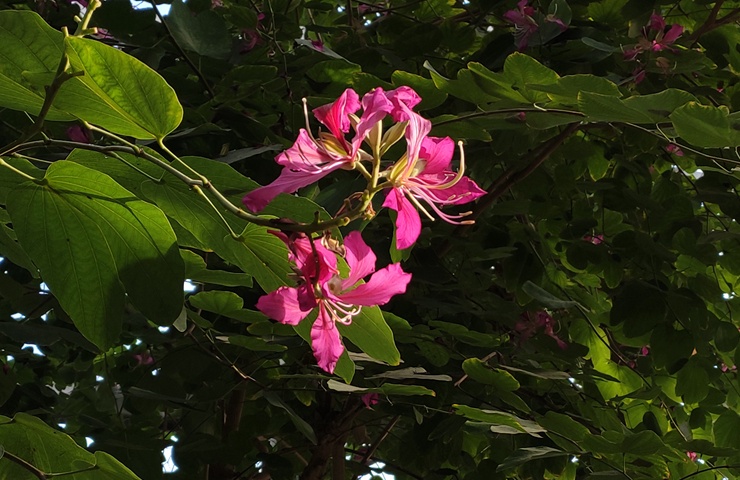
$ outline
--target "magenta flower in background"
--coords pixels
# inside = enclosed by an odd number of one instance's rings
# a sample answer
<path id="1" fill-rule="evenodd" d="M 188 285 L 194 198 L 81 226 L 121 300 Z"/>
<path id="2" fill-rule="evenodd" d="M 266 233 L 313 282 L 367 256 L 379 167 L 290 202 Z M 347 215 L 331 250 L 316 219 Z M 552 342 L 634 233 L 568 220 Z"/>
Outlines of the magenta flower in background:
<path id="1" fill-rule="evenodd" d="M 642 36 L 633 48 L 625 50 L 623 56 L 626 61 L 630 61 L 635 60 L 643 51 L 652 51 L 657 52 L 666 49 L 674 51 L 670 46 L 683 34 L 683 27 L 677 24 L 672 25 L 666 32 L 666 24 L 664 18 L 654 12 L 651 16 L 649 24 L 643 31 Z M 649 38 L 653 36 L 651 32 L 655 34 L 652 40 Z"/>
<path id="2" fill-rule="evenodd" d="M 361 396 L 361 400 L 367 409 L 368 409 L 372 410 L 372 406 L 378 404 L 379 402 L 379 394 L 375 393 L 369 393 Z"/>
<path id="3" fill-rule="evenodd" d="M 586 235 L 583 237 L 583 241 L 584 240 L 595 245 L 599 245 L 600 244 L 604 241 L 604 237 L 601 233 L 597 235 Z"/>
<path id="4" fill-rule="evenodd" d="M 554 331 L 554 327 L 555 321 L 547 311 L 537 311 L 533 320 L 528 312 L 523 314 L 520 321 L 515 324 L 515 331 L 519 333 L 519 339 L 520 343 L 524 342 L 536 334 L 539 330 L 543 330 L 546 335 L 554 339 L 561 350 L 568 349 L 568 344 L 559 337 Z"/>
<path id="5" fill-rule="evenodd" d="M 677 156 L 684 156 L 684 153 L 678 145 L 671 143 L 665 147 L 665 150 L 669 153 L 673 154 Z"/>
<path id="6" fill-rule="evenodd" d="M 528 5 L 528 0 L 520 0 L 517 4 L 517 9 L 506 11 L 503 16 L 504 20 L 513 24 L 515 29 L 516 47 L 521 51 L 527 48 L 529 39 L 539 28 L 538 23 L 531 17 L 535 12 L 534 8 Z"/>
<path id="7" fill-rule="evenodd" d="M 503 18 L 506 21 L 513 24 L 514 28 L 515 43 L 519 51 L 525 50 L 528 46 L 530 37 L 539 30 L 540 26 L 535 19 L 536 9 L 528 5 L 530 0 L 520 0 L 517 4 L 517 9 L 510 10 L 504 13 Z M 546 23 L 555 23 L 563 31 L 567 30 L 568 26 L 560 19 L 553 14 L 549 14 L 543 18 Z"/>
<path id="8" fill-rule="evenodd" d="M 486 193 L 472 180 L 464 176 L 464 156 L 461 148 L 461 164 L 458 172 L 450 171 L 450 165 L 454 150 L 454 143 L 451 138 L 426 137 L 429 126 L 422 124 L 426 121 L 414 113 L 417 120 L 410 120 L 407 132 L 408 149 L 406 157 L 391 168 L 388 178 L 393 185 L 382 205 L 398 212 L 396 223 L 396 245 L 398 249 L 409 248 L 417 239 L 421 230 L 421 221 L 418 209 L 431 219 L 435 220 L 423 204 L 427 206 L 440 218 L 448 223 L 457 224 L 465 223 L 464 215 L 449 215 L 440 210 L 439 206 L 464 204 L 475 200 Z"/>
<path id="9" fill-rule="evenodd" d="M 67 137 L 72 141 L 80 143 L 92 143 L 92 139 L 90 134 L 88 130 L 79 125 L 76 124 L 67 128 L 66 133 Z"/>
<path id="10" fill-rule="evenodd" d="M 310 240 L 304 236 L 291 241 L 282 234 L 278 234 L 286 243 L 291 251 L 291 257 L 300 273 L 300 279 L 296 287 L 284 286 L 260 298 L 256 307 L 267 316 L 284 324 L 297 325 L 318 307 L 318 314 L 311 330 L 312 349 L 319 366 L 331 374 L 344 349 L 336 323 L 350 324 L 354 316 L 360 313 L 363 306 L 375 306 L 385 304 L 395 295 L 404 293 L 412 275 L 404 272 L 398 264 L 392 264 L 380 270 L 375 270 L 376 257 L 357 231 L 353 231 L 344 239 L 345 259 L 349 267 L 349 273 L 346 278 L 340 277 L 335 254 L 323 245 L 321 239 Z M 360 281 L 370 275 L 366 284 Z"/>

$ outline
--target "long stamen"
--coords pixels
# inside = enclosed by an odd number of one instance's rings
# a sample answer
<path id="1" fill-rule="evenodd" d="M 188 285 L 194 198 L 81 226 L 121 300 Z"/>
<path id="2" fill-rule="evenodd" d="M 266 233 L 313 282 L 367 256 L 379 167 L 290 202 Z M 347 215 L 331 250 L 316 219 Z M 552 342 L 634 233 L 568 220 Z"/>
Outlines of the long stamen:
<path id="1" fill-rule="evenodd" d="M 302 100 L 304 116 L 307 131 L 312 138 L 313 140 L 313 134 L 312 136 L 311 131 L 309 123 L 309 119 L 307 103 L 307 99 L 304 97 Z"/>
<path id="2" fill-rule="evenodd" d="M 437 207 L 436 203 L 439 203 L 427 193 L 420 189 L 415 189 L 413 193 L 417 197 L 425 201 L 440 218 L 445 221 L 452 224 L 470 224 L 474 222 L 470 220 L 458 220 L 473 213 L 471 212 L 466 212 L 456 215 L 450 215 L 443 212 Z M 419 204 L 418 199 L 416 199 L 416 203 Z"/>
<path id="3" fill-rule="evenodd" d="M 325 298 L 322 301 L 326 309 L 333 321 L 338 322 L 344 325 L 348 325 L 352 323 L 352 318 L 358 314 L 359 314 L 362 308 L 361 306 L 348 306 L 351 307 L 355 307 L 356 310 L 349 309 L 348 311 L 341 307 L 335 302 Z M 338 315 L 337 311 L 344 315 Z"/>
<path id="4" fill-rule="evenodd" d="M 416 206 L 418 210 L 419 210 L 427 216 L 431 221 L 435 221 L 435 219 L 424 207 L 418 200 L 411 192 L 408 192 L 407 198 Z M 433 204 L 434 203 L 428 202 L 433 208 L 434 209 L 435 208 Z"/>

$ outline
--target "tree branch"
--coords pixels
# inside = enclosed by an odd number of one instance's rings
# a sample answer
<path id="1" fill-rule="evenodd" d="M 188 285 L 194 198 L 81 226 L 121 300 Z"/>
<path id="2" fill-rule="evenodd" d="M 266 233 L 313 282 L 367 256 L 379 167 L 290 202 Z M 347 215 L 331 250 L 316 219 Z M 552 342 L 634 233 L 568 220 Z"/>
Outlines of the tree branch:
<path id="1" fill-rule="evenodd" d="M 546 161 L 551 155 L 558 148 L 572 135 L 580 128 L 580 123 L 574 123 L 568 125 L 561 133 L 551 139 L 541 149 L 537 154 L 532 162 L 523 169 L 520 170 L 514 167 L 507 169 L 493 184 L 489 189 L 488 193 L 479 199 L 469 218 L 471 220 L 475 220 L 500 197 L 513 186 L 527 177 Z M 458 226 L 450 238 L 465 236 L 471 225 L 466 224 Z M 452 244 L 448 239 L 439 250 L 439 255 L 442 256 L 449 252 Z"/>
<path id="2" fill-rule="evenodd" d="M 716 2 L 706 21 L 688 37 L 692 41 L 691 46 L 694 47 L 698 42 L 701 36 L 711 31 L 735 20 L 740 16 L 740 8 L 735 8 L 722 18 L 718 20 L 717 17 L 722 6 L 726 1 L 721 0 Z"/>

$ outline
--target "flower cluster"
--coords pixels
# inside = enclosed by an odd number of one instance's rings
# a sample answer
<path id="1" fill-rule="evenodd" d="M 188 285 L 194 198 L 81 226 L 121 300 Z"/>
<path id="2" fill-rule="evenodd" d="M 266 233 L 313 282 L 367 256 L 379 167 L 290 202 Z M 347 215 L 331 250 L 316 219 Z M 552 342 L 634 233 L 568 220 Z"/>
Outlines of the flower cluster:
<path id="1" fill-rule="evenodd" d="M 535 18 L 537 12 L 535 8 L 529 5 L 529 0 L 520 0 L 517 4 L 517 8 L 504 12 L 503 19 L 514 26 L 515 43 L 519 51 L 525 50 L 529 45 L 530 37 L 540 30 L 540 24 Z M 539 15 L 542 24 L 550 23 L 557 25 L 561 32 L 567 30 L 568 26 L 560 19 L 553 14 L 543 16 Z"/>
<path id="2" fill-rule="evenodd" d="M 681 25 L 675 24 L 668 27 L 667 26 L 664 18 L 656 13 L 653 13 L 650 18 L 649 24 L 642 29 L 642 34 L 637 44 L 624 51 L 623 56 L 626 61 L 640 61 L 639 57 L 645 52 L 660 52 L 665 50 L 676 51 L 672 46 L 682 34 L 684 29 Z M 646 74 L 644 66 L 637 66 L 633 72 L 634 80 L 635 84 L 640 83 L 645 77 Z M 668 60 L 662 56 L 655 59 L 656 65 L 666 72 L 669 68 Z"/>
<path id="3" fill-rule="evenodd" d="M 421 230 L 420 212 L 434 221 L 433 212 L 441 219 L 454 224 L 467 223 L 464 219 L 466 214 L 454 215 L 443 213 L 440 208 L 446 205 L 459 205 L 473 201 L 485 193 L 475 182 L 464 176 L 464 155 L 461 148 L 460 169 L 455 173 L 450 167 L 454 151 L 454 142 L 449 137 L 441 138 L 429 136 L 432 123 L 412 110 L 422 99 L 409 87 L 400 87 L 389 92 L 377 87 L 361 99 L 354 90 L 348 89 L 333 103 L 314 109 L 312 114 L 329 130 L 313 136 L 308 125 L 308 112 L 304 105 L 307 128 L 301 129 L 295 144 L 277 156 L 275 161 L 284 167 L 278 178 L 271 184 L 255 189 L 244 197 L 245 206 L 255 212 L 260 211 L 280 193 L 292 193 L 319 180 L 334 171 L 359 169 L 368 179 L 370 196 L 384 189 L 387 193 L 383 206 L 398 211 L 396 223 L 397 249 L 409 248 L 417 239 Z M 406 140 L 407 148 L 401 158 L 385 168 L 380 165 L 389 148 L 402 139 Z M 389 116 L 395 124 L 384 130 L 383 120 Z M 364 163 L 371 163 L 372 174 L 365 168 Z M 349 137 L 350 129 L 355 133 Z M 356 115 L 361 108 L 362 115 Z"/>
<path id="4" fill-rule="evenodd" d="M 429 136 L 431 123 L 412 110 L 422 99 L 409 87 L 400 87 L 388 92 L 379 87 L 361 97 L 353 90 L 347 88 L 335 102 L 313 109 L 314 117 L 327 129 L 314 135 L 309 126 L 308 110 L 304 99 L 305 128 L 300 130 L 296 142 L 275 158 L 283 168 L 276 181 L 248 193 L 242 201 L 248 209 L 258 213 L 281 193 L 292 193 L 319 180 L 337 170 L 356 170 L 368 180 L 365 191 L 352 197 L 364 199 L 351 218 L 374 216 L 371 200 L 374 194 L 385 193 L 384 206 L 397 212 L 395 231 L 397 248 L 404 249 L 414 245 L 421 231 L 420 212 L 434 221 L 434 215 L 452 224 L 471 223 L 464 219 L 469 213 L 451 214 L 441 211 L 443 206 L 466 204 L 486 193 L 464 174 L 464 153 L 460 147 L 460 168 L 455 172 L 450 167 L 455 148 L 452 139 Z M 284 286 L 260 298 L 256 308 L 271 318 L 285 324 L 297 325 L 315 311 L 316 318 L 311 330 L 312 349 L 320 367 L 331 374 L 344 349 L 336 323 L 348 325 L 364 306 L 384 305 L 395 295 L 404 293 L 411 277 L 396 263 L 375 272 L 375 255 L 362 239 L 358 231 L 347 234 L 342 247 L 328 237 L 312 238 L 302 234 L 290 236 L 276 232 L 288 247 L 297 277 L 296 286 Z M 403 138 L 406 143 L 405 152 L 395 161 L 386 163 L 384 156 Z M 349 268 L 348 276 L 340 275 L 339 258 L 343 258 Z"/>
<path id="5" fill-rule="evenodd" d="M 290 250 L 290 258 L 294 262 L 298 279 L 295 287 L 284 286 L 260 298 L 257 303 L 257 308 L 271 318 L 288 325 L 297 325 L 314 311 L 318 310 L 317 317 L 311 329 L 311 341 L 314 354 L 319 366 L 331 374 L 344 349 L 336 323 L 348 325 L 364 306 L 374 306 L 386 304 L 395 295 L 404 293 L 411 278 L 410 274 L 403 272 L 399 264 L 392 264 L 380 270 L 375 270 L 376 257 L 357 231 L 352 231 L 344 240 L 344 259 L 350 268 L 347 277 L 340 276 L 336 252 L 328 248 L 324 239 L 311 240 L 304 236 L 290 238 L 281 233 L 276 233 L 286 244 Z M 362 279 L 369 276 L 367 283 L 362 283 Z"/>

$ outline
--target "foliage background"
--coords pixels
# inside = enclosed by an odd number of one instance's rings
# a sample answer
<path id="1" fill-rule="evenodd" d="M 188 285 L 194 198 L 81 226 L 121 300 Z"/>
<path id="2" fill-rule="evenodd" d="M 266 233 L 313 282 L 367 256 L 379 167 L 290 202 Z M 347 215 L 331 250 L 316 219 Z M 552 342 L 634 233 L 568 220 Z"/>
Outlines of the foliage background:
<path id="1" fill-rule="evenodd" d="M 47 183 L 28 182 L 12 169 L 0 169 L 0 251 L 2 255 L 0 345 L 5 359 L 0 378 L 0 442 L 6 454 L 0 461 L 3 478 L 41 478 L 35 472 L 78 472 L 66 478 L 161 478 L 161 449 L 171 445 L 179 470 L 167 478 L 359 478 L 378 460 L 398 479 L 720 479 L 740 476 L 737 289 L 740 273 L 738 165 L 740 84 L 740 2 L 610 0 L 533 2 L 527 48 L 504 14 L 524 7 L 501 1 L 202 1 L 174 2 L 166 17 L 123 0 L 106 0 L 91 19 L 99 42 L 116 47 L 112 53 L 74 38 L 55 48 L 59 27 L 75 31 L 81 3 L 5 1 L 0 24 L 0 139 L 7 164 Z M 409 84 L 425 99 L 418 109 L 435 124 L 432 134 L 465 140 L 469 174 L 489 193 L 473 206 L 474 227 L 427 222 L 418 244 L 400 253 L 391 243 L 393 225 L 384 210 L 369 224 L 352 223 L 378 254 L 380 266 L 399 259 L 414 276 L 408 293 L 384 307 L 382 315 L 343 332 L 350 355 L 333 378 L 316 369 L 308 344 L 292 328 L 272 322 L 253 309 L 257 297 L 289 281 L 286 251 L 266 230 L 206 204 L 206 197 L 129 149 L 119 155 L 139 171 L 112 157 L 117 142 L 94 128 L 108 129 L 167 163 L 162 143 L 238 205 L 244 192 L 273 180 L 279 171 L 272 157 L 292 143 L 303 124 L 302 97 L 313 107 L 330 102 L 349 86 L 362 94 L 378 86 L 389 88 Z M 317 211 L 333 213 L 361 185 L 353 172 L 340 172 L 294 197 L 282 196 L 267 213 L 308 223 Z M 625 60 L 625 51 L 657 37 L 647 26 L 655 12 L 685 29 L 675 43 Z M 70 55 L 71 71 L 86 72 L 62 84 L 43 125 L 33 125 L 55 73 L 63 49 Z M 95 458 L 38 420 L 63 428 L 79 445 L 92 436 Z M 180 286 L 186 277 L 198 287 L 182 301 Z M 245 240 L 234 242 L 216 210 Z M 113 88 L 101 77 L 132 80 Z M 378 393 L 378 404 L 364 405 L 366 393 Z M 38 344 L 44 356 L 35 355 L 23 344 Z M 111 241 L 111 257 L 97 255 Z"/>

